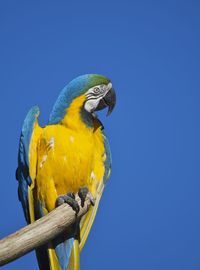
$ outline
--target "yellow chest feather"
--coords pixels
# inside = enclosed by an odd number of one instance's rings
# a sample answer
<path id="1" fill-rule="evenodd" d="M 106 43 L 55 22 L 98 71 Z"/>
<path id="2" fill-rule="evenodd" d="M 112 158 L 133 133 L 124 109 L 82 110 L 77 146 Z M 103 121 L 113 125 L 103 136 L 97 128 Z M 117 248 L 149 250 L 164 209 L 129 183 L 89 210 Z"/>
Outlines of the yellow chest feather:
<path id="1" fill-rule="evenodd" d="M 94 133 L 89 130 L 78 131 L 69 129 L 62 125 L 52 125 L 44 128 L 39 139 L 37 150 L 38 152 L 36 184 L 39 199 L 45 202 L 48 206 L 49 210 L 54 207 L 55 200 L 58 195 L 65 194 L 68 192 L 77 192 L 79 188 L 87 186 L 94 196 L 99 183 L 103 179 L 104 171 L 104 151 L 103 136 L 99 127 Z"/>

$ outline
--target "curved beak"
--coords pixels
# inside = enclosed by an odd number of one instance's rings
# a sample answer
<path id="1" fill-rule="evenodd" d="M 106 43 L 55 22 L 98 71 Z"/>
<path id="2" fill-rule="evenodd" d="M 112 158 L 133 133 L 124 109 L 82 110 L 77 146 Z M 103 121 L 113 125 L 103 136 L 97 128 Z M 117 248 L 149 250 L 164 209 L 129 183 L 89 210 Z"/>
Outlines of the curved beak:
<path id="1" fill-rule="evenodd" d="M 101 100 L 98 105 L 96 109 L 95 109 L 96 111 L 101 110 L 107 107 L 108 107 L 107 116 L 109 116 L 113 110 L 115 106 L 116 102 L 116 94 L 113 88 L 111 88 L 107 93 Z"/>

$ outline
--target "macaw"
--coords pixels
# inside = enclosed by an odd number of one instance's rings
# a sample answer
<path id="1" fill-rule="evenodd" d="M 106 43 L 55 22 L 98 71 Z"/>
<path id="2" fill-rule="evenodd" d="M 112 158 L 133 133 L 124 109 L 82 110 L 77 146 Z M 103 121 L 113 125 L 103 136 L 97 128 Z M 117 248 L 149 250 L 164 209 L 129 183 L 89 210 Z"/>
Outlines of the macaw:
<path id="1" fill-rule="evenodd" d="M 102 125 L 95 112 L 108 107 L 108 114 L 112 113 L 116 100 L 116 95 L 111 82 L 108 78 L 95 74 L 86 74 L 78 77 L 70 82 L 61 92 L 54 106 L 49 119 L 48 125 L 40 127 L 38 123 L 39 109 L 37 106 L 30 109 L 24 121 L 20 138 L 18 158 L 18 167 L 16 171 L 16 177 L 18 181 L 18 190 L 19 200 L 21 201 L 27 223 L 31 223 L 53 210 L 56 206 L 66 202 L 77 212 L 79 211 L 74 194 L 78 192 L 80 198 L 83 205 L 87 194 L 91 194 L 95 201 L 94 206 L 90 207 L 89 211 L 68 230 L 65 235 L 60 236 L 47 245 L 40 247 L 36 251 L 39 267 L 42 270 L 78 270 L 80 266 L 79 258 L 79 254 L 85 243 L 94 220 L 101 196 L 111 171 L 111 155 L 108 141 L 105 135 Z"/>

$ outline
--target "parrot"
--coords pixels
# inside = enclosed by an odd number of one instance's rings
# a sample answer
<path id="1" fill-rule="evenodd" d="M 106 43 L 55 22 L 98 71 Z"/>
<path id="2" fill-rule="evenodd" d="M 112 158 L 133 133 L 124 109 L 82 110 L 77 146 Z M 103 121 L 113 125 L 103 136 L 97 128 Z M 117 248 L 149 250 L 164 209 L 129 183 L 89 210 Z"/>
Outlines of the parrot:
<path id="1" fill-rule="evenodd" d="M 69 228 L 67 228 L 65 233 L 57 237 L 49 243 L 36 249 L 36 253 L 38 264 L 40 270 L 76 270 L 80 269 L 80 253 L 86 241 L 95 217 L 104 188 L 111 174 L 111 154 L 108 140 L 105 134 L 103 125 L 99 119 L 96 112 L 108 107 L 107 115 L 110 115 L 114 108 L 116 103 L 116 94 L 111 81 L 107 77 L 96 74 L 88 74 L 79 76 L 71 81 L 63 88 L 54 105 L 47 124 L 43 127 L 39 125 L 38 120 L 40 111 L 37 105 L 30 109 L 24 121 L 19 141 L 18 164 L 16 171 L 16 178 L 18 181 L 18 196 L 22 206 L 26 221 L 29 224 L 44 216 L 61 204 L 68 203 L 77 214 L 79 210 L 79 206 L 75 198 L 75 194 L 79 195 L 82 206 L 88 194 L 91 194 L 91 206 L 86 214 Z"/>

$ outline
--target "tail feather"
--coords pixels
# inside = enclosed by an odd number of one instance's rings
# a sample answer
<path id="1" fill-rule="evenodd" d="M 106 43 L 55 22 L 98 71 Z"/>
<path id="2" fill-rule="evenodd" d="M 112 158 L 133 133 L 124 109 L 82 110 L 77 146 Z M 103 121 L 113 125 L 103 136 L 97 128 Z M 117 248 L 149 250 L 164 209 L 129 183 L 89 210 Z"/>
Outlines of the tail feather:
<path id="1" fill-rule="evenodd" d="M 80 268 L 79 244 L 78 240 L 75 240 L 71 238 L 71 239 L 65 241 L 65 242 L 58 244 L 55 248 L 48 246 L 43 246 L 36 250 L 36 253 L 40 270 L 79 270 Z"/>
<path id="2" fill-rule="evenodd" d="M 69 239 L 63 242 L 58 244 L 55 248 L 55 253 L 58 259 L 59 265 L 61 270 L 65 270 L 67 269 L 69 264 L 70 258 L 73 248 L 74 243 L 74 239 L 72 238 Z"/>
<path id="3" fill-rule="evenodd" d="M 78 240 L 74 240 L 74 242 L 70 258 L 69 263 L 67 270 L 79 270 L 80 268 L 80 257 L 79 244 Z"/>

